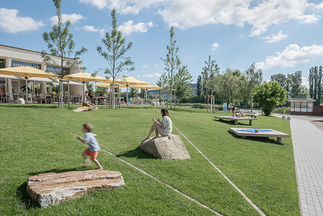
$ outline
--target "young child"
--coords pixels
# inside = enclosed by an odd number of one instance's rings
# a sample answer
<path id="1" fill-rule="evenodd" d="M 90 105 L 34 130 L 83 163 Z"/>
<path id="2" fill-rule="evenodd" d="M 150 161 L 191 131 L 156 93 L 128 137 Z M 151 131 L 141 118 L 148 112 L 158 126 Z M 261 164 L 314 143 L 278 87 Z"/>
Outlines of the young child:
<path id="1" fill-rule="evenodd" d="M 96 135 L 92 133 L 91 132 L 93 128 L 93 126 L 89 123 L 85 123 L 83 126 L 82 130 L 84 133 L 84 141 L 81 137 L 77 137 L 77 141 L 78 140 L 84 144 L 88 144 L 89 146 L 89 148 L 85 150 L 82 154 L 84 161 L 84 166 L 87 166 L 86 159 L 87 159 L 86 155 L 89 155 L 92 161 L 97 165 L 98 169 L 104 169 L 96 159 L 98 152 L 100 149 L 100 148 L 96 139 L 95 138 Z"/>

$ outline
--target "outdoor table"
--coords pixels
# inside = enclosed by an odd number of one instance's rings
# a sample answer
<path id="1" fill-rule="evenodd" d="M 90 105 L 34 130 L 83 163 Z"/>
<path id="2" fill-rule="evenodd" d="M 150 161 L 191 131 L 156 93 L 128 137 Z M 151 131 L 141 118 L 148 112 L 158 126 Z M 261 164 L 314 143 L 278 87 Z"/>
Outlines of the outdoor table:
<path id="1" fill-rule="evenodd" d="M 216 116 L 213 118 L 217 118 L 222 121 L 224 119 L 232 121 L 234 121 L 237 126 L 238 122 L 238 121 L 245 120 L 249 120 L 249 125 L 252 125 L 252 121 L 255 120 L 257 120 L 257 118 L 251 117 L 241 117 L 225 116 Z"/>
<path id="2" fill-rule="evenodd" d="M 81 97 L 82 96 L 70 96 L 70 98 L 71 102 L 75 104 L 76 100 L 74 100 L 78 98 L 78 102 L 80 105 Z"/>
<path id="3" fill-rule="evenodd" d="M 106 105 L 106 102 L 107 98 L 105 97 L 99 97 L 101 96 L 97 97 L 96 98 L 99 103 L 99 99 L 103 99 L 103 105 Z"/>
<path id="4" fill-rule="evenodd" d="M 289 138 L 290 136 L 289 134 L 283 133 L 282 132 L 271 129 L 259 129 L 258 128 L 259 132 L 255 132 L 255 127 L 254 129 L 246 128 L 230 128 L 230 131 L 239 136 L 243 138 L 250 137 L 277 137 L 277 141 L 278 143 L 282 143 L 282 138 Z"/>
<path id="5" fill-rule="evenodd" d="M 8 98 L 9 96 L 13 96 L 13 100 L 17 101 L 19 94 L 13 93 L 12 94 L 6 93 L 5 95 L 6 99 L 6 103 L 8 103 Z M 14 97 L 15 96 L 17 97 Z"/>

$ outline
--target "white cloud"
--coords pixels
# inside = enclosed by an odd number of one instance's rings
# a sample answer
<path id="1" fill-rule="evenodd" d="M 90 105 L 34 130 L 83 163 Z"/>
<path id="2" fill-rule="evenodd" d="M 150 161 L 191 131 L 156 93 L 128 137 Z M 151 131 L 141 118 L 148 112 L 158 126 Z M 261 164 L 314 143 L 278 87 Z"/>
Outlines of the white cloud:
<path id="1" fill-rule="evenodd" d="M 14 33 L 26 31 L 35 31 L 40 29 L 44 25 L 42 21 L 36 21 L 33 19 L 29 17 L 24 17 L 18 16 L 18 10 L 14 9 L 12 9 L 0 8 L 0 27 L 1 31 L 9 33 Z"/>
<path id="2" fill-rule="evenodd" d="M 82 19 L 85 19 L 85 17 L 83 17 L 83 16 L 79 14 L 74 13 L 72 14 L 62 14 L 62 21 L 63 23 L 69 20 L 72 24 L 77 22 Z M 56 16 L 54 16 L 50 18 L 50 21 L 52 22 L 52 26 L 53 25 L 58 23 L 58 17 Z"/>
<path id="3" fill-rule="evenodd" d="M 286 38 L 288 36 L 287 34 L 283 34 L 282 31 L 281 32 L 280 30 L 278 34 L 274 34 L 270 36 L 264 37 L 261 38 L 267 40 L 264 42 L 269 43 L 275 43 L 281 41 L 281 40 Z"/>
<path id="4" fill-rule="evenodd" d="M 217 43 L 213 43 L 212 46 L 212 51 L 216 50 L 216 47 L 217 49 L 220 45 L 216 42 Z"/>
<path id="5" fill-rule="evenodd" d="M 81 28 L 85 31 L 93 32 L 97 32 L 100 30 L 98 29 L 93 26 L 90 26 L 86 25 Z"/>
<path id="6" fill-rule="evenodd" d="M 107 8 L 111 10 L 115 8 L 117 12 L 123 14 L 138 14 L 142 9 L 151 7 L 153 5 L 164 2 L 169 0 L 130 0 L 132 1 L 126 0 L 80 0 L 80 3 L 89 4 L 101 9 Z"/>
<path id="7" fill-rule="evenodd" d="M 154 78 L 158 78 L 162 75 L 161 74 L 157 73 L 154 74 L 150 73 L 145 75 L 144 75 L 141 77 Z"/>
<path id="8" fill-rule="evenodd" d="M 210 24 L 214 24 L 219 23 L 227 25 L 234 25 L 243 26 L 248 23 L 252 26 L 250 36 L 258 36 L 266 32 L 270 26 L 285 22 L 292 19 L 296 19 L 306 23 L 316 22 L 318 18 L 315 14 L 306 15 L 307 9 L 313 9 L 313 4 L 309 5 L 306 0 L 265 0 L 261 1 L 241 0 L 219 0 L 215 1 L 205 0 L 178 0 L 174 1 L 170 1 L 164 8 L 159 10 L 158 12 L 169 26 L 174 26 L 183 29 Z"/>
<path id="9" fill-rule="evenodd" d="M 145 65 L 143 65 L 142 68 L 145 69 L 151 69 L 151 67 L 147 64 Z"/>
<path id="10" fill-rule="evenodd" d="M 152 21 L 147 23 L 140 22 L 134 25 L 132 20 L 130 20 L 126 22 L 118 27 L 118 30 L 122 32 L 125 35 L 129 35 L 134 32 L 147 32 L 149 26 L 150 27 L 156 27 L 154 26 Z"/>
<path id="11" fill-rule="evenodd" d="M 154 64 L 153 67 L 155 68 L 159 67 L 159 64 Z"/>
<path id="12" fill-rule="evenodd" d="M 293 67 L 297 64 L 310 62 L 309 61 L 312 59 L 319 57 L 323 57 L 323 46 L 321 45 L 316 45 L 300 47 L 296 44 L 290 44 L 289 46 L 285 48 L 286 49 L 281 52 L 279 52 L 275 53 L 275 55 L 267 57 L 265 61 L 263 62 L 259 62 L 255 64 L 256 68 L 263 69 L 267 69 L 272 68 L 277 66 L 284 67 Z"/>
<path id="13" fill-rule="evenodd" d="M 94 6 L 100 9 L 102 9 L 106 8 L 108 4 L 108 0 L 80 0 L 80 3 L 89 4 Z"/>

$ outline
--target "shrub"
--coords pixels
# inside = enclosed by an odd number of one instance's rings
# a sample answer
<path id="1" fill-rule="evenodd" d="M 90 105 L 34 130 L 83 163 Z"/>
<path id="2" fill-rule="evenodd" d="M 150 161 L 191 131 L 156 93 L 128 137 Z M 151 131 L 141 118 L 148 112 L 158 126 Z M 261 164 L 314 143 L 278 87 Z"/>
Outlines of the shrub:
<path id="1" fill-rule="evenodd" d="M 268 116 L 269 116 L 275 107 L 277 105 L 283 102 L 286 98 L 287 94 L 286 90 L 282 87 L 280 85 L 277 81 L 273 82 L 272 81 L 270 82 L 266 82 L 262 85 L 260 86 L 256 86 L 254 89 L 253 97 L 255 102 L 259 103 L 261 109 L 267 117 Z"/>

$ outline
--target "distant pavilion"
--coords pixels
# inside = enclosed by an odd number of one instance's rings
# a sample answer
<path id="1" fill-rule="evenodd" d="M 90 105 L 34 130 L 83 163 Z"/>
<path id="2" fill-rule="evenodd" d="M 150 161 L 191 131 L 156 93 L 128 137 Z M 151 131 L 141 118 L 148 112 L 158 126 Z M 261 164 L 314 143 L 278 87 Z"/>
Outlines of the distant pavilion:
<path id="1" fill-rule="evenodd" d="M 290 113 L 293 114 L 309 114 L 311 115 L 313 111 L 314 102 L 315 100 L 310 98 L 309 96 L 305 95 L 298 95 L 291 99 L 290 98 L 290 103 L 291 109 Z"/>

